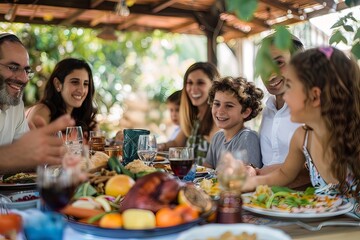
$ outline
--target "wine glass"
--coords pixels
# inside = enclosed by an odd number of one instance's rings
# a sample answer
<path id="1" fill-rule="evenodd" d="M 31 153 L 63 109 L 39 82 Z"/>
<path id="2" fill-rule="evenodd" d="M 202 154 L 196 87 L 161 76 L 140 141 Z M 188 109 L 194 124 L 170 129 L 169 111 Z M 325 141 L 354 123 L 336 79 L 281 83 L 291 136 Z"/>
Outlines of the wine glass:
<path id="1" fill-rule="evenodd" d="M 233 191 L 240 192 L 243 185 L 246 179 L 247 175 L 246 166 L 244 162 L 247 162 L 247 152 L 243 150 L 244 151 L 237 151 L 232 153 L 228 152 L 223 153 L 219 162 L 219 164 L 216 170 L 219 183 L 222 189 L 226 191 Z"/>
<path id="2" fill-rule="evenodd" d="M 138 141 L 137 153 L 140 159 L 147 165 L 151 165 L 156 156 L 157 152 L 157 146 L 156 137 L 153 135 L 140 135 Z"/>
<path id="3" fill-rule="evenodd" d="M 194 154 L 194 149 L 190 147 L 171 147 L 173 148 L 169 148 L 169 158 L 170 166 L 174 174 L 181 179 L 183 179 L 183 177 L 187 175 L 195 161 Z"/>
<path id="4" fill-rule="evenodd" d="M 71 200 L 77 186 L 86 179 L 85 173 L 87 169 L 89 156 L 89 151 L 88 146 L 80 146 L 80 152 L 75 152 L 70 149 L 66 152 L 62 160 L 62 165 L 43 165 L 37 167 L 37 185 L 42 201 L 45 203 L 46 207 L 53 211 L 58 211 L 65 207 Z"/>
<path id="5" fill-rule="evenodd" d="M 68 148 L 69 150 L 74 152 L 75 153 L 80 153 L 81 149 L 81 147 L 83 144 L 83 134 L 81 126 L 75 126 L 73 127 L 67 127 L 66 130 L 66 137 L 65 144 Z"/>
<path id="6" fill-rule="evenodd" d="M 76 187 L 79 182 L 77 181 L 75 171 L 70 168 L 64 168 L 59 165 L 50 166 L 49 164 L 44 166 L 38 166 L 37 171 L 37 186 L 42 200 L 45 203 L 46 207 L 53 211 L 58 211 L 65 207 L 68 204 L 72 197 Z"/>

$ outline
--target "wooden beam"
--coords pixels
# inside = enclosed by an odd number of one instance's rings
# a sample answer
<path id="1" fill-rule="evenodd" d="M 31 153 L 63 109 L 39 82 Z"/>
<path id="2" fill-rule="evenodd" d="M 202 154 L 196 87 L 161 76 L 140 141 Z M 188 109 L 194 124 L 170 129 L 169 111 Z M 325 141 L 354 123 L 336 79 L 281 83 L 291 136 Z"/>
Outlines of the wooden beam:
<path id="1" fill-rule="evenodd" d="M 332 0 L 315 0 L 315 2 L 320 3 L 318 4 L 325 6 L 323 7 L 329 11 L 335 11 L 336 9 L 337 4 Z"/>
<path id="2" fill-rule="evenodd" d="M 109 14 L 107 13 L 102 13 L 100 14 L 94 18 L 93 19 L 90 23 L 89 25 L 92 27 L 96 26 L 97 25 L 101 22 L 102 22 L 102 20 Z"/>
<path id="3" fill-rule="evenodd" d="M 199 28 L 199 26 L 197 22 L 189 21 L 187 22 L 182 24 L 175 27 L 169 30 L 172 32 L 178 32 L 183 33 L 187 32 L 188 29 L 192 29 Z"/>
<path id="4" fill-rule="evenodd" d="M 39 5 L 36 5 L 33 12 L 29 18 L 31 20 L 33 20 L 36 15 L 37 11 L 38 11 Z"/>
<path id="5" fill-rule="evenodd" d="M 152 9 L 152 13 L 157 13 L 166 8 L 167 8 L 172 5 L 180 1 L 178 0 L 167 0 L 162 3 L 156 6 Z"/>
<path id="6" fill-rule="evenodd" d="M 69 17 L 61 22 L 62 25 L 69 25 L 75 22 L 80 15 L 86 11 L 85 9 L 79 9 L 75 11 L 69 16 Z"/>
<path id="7" fill-rule="evenodd" d="M 121 24 L 117 26 L 118 31 L 119 30 L 122 30 L 127 28 L 135 23 L 137 23 L 135 22 L 141 18 L 137 16 L 129 16 L 131 17 L 127 17 L 125 21 Z"/>
<path id="8" fill-rule="evenodd" d="M 18 7 L 15 3 L 13 6 L 12 5 L 9 11 L 12 11 L 11 16 L 11 18 L 7 21 L 12 22 L 15 20 L 16 16 L 16 14 Z"/>
<path id="9" fill-rule="evenodd" d="M 94 8 L 101 4 L 101 3 L 105 1 L 106 0 L 91 0 L 90 7 L 90 8 Z"/>
<path id="10" fill-rule="evenodd" d="M 307 13 L 307 17 L 308 19 L 316 17 L 321 16 L 328 13 L 329 11 L 329 10 L 324 8 L 324 9 L 317 10 L 312 12 Z M 345 3 L 346 2 L 340 2 L 337 6 L 335 10 L 335 11 L 339 11 L 349 8 Z"/>
<path id="11" fill-rule="evenodd" d="M 262 2 L 271 7 L 276 8 L 282 10 L 286 12 L 289 10 L 291 10 L 292 14 L 297 17 L 301 17 L 300 16 L 298 12 L 299 9 L 295 8 L 294 8 L 288 4 L 282 3 L 277 0 L 259 0 Z"/>

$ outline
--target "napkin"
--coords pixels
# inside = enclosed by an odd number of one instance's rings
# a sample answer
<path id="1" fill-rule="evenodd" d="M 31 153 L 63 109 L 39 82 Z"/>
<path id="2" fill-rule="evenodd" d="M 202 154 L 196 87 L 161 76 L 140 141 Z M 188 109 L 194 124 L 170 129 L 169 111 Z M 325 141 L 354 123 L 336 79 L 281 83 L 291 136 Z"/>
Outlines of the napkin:
<path id="1" fill-rule="evenodd" d="M 137 153 L 137 149 L 138 141 L 140 135 L 146 135 L 150 134 L 150 130 L 140 129 L 124 129 L 124 134 L 123 153 L 123 161 L 124 165 L 125 165 L 134 160 L 139 158 Z"/>

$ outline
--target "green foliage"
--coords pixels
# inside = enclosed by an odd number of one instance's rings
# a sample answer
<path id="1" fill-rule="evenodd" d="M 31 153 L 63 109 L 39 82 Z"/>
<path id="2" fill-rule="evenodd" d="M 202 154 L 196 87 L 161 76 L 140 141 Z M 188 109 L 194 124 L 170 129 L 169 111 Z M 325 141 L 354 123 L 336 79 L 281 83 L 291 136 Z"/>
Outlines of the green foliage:
<path id="1" fill-rule="evenodd" d="M 356 6 L 360 4 L 360 0 L 345 0 L 345 4 L 350 7 L 352 7 Z"/>
<path id="2" fill-rule="evenodd" d="M 236 15 L 242 20 L 246 21 L 250 21 L 253 17 L 258 5 L 258 0 L 226 0 L 227 10 L 230 12 L 235 12 Z"/>
<path id="3" fill-rule="evenodd" d="M 182 77 L 185 70 L 193 61 L 206 61 L 206 38 L 176 34 L 166 33 L 157 30 L 151 33 L 129 32 L 120 32 L 118 41 L 105 41 L 96 37 L 98 30 L 69 27 L 0 23 L 2 31 L 12 32 L 19 36 L 28 50 L 30 58 L 30 64 L 36 72 L 35 77 L 30 81 L 25 90 L 24 99 L 26 107 L 35 103 L 42 97 L 42 90 L 56 63 L 62 59 L 68 57 L 82 58 L 89 62 L 92 67 L 96 92 L 95 101 L 102 115 L 106 117 L 114 106 L 126 109 L 124 103 L 131 92 L 146 91 L 151 102 L 155 105 L 155 109 L 162 110 L 166 107 L 161 105 L 169 94 L 179 89 L 182 84 Z M 158 119 L 151 119 L 152 123 L 159 123 L 162 117 Z M 104 128 L 111 128 L 111 124 L 102 123 Z"/>
<path id="4" fill-rule="evenodd" d="M 352 46 L 351 51 L 357 59 L 360 59 L 360 32 L 359 21 L 355 18 L 353 17 L 353 13 L 351 12 L 341 18 L 330 28 L 334 30 L 329 40 L 330 45 L 334 44 L 336 45 L 342 42 L 345 44 Z M 353 37 L 350 36 L 353 35 Z"/>
<path id="5" fill-rule="evenodd" d="M 275 28 L 274 42 L 276 47 L 277 48 L 281 50 L 287 50 L 291 49 L 292 45 L 291 33 L 289 31 L 286 26 L 280 25 L 276 25 Z"/>
<path id="6" fill-rule="evenodd" d="M 291 39 L 291 34 L 288 29 L 284 26 L 275 26 L 275 32 L 273 36 L 263 40 L 255 58 L 255 76 L 260 76 L 263 81 L 268 81 L 270 77 L 273 73 L 279 74 L 280 72 L 278 66 L 271 56 L 270 51 L 270 46 L 273 45 L 277 48 L 284 51 L 288 50 L 290 53 L 293 47 L 293 43 Z"/>

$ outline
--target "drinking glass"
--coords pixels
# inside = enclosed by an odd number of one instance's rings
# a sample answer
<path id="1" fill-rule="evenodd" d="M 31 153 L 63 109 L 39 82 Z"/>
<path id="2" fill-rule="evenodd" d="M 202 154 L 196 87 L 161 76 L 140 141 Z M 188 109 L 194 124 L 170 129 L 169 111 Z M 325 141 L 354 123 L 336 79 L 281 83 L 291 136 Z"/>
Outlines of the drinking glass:
<path id="1" fill-rule="evenodd" d="M 218 179 L 221 189 L 220 197 L 218 201 L 218 206 L 216 216 L 216 223 L 242 223 L 242 206 L 241 189 L 245 181 L 247 176 L 246 167 L 244 162 L 247 162 L 247 151 L 237 151 L 232 153 L 226 152 L 222 154 L 217 168 L 217 175 Z"/>
<path id="2" fill-rule="evenodd" d="M 89 136 L 89 144 L 90 150 L 91 152 L 96 151 L 104 151 L 105 141 L 106 140 L 105 136 L 105 132 L 100 130 L 96 130 L 98 131 L 90 131 Z"/>
<path id="3" fill-rule="evenodd" d="M 232 153 L 228 152 L 223 153 L 220 159 L 218 166 L 216 170 L 219 183 L 222 189 L 226 191 L 235 191 L 240 192 L 243 185 L 246 179 L 247 175 L 246 167 L 245 163 L 247 162 L 247 151 L 237 151 Z"/>
<path id="4" fill-rule="evenodd" d="M 45 204 L 46 207 L 53 211 L 58 211 L 65 207 L 70 201 L 74 193 L 77 186 L 86 179 L 86 173 L 88 164 L 89 154 L 88 146 L 80 146 L 80 152 L 73 152 L 70 148 L 65 154 L 62 160 L 62 165 L 45 165 L 37 167 L 37 186 L 42 200 Z"/>
<path id="5" fill-rule="evenodd" d="M 52 166 L 46 165 L 48 166 L 37 166 L 37 186 L 42 200 L 45 204 L 46 208 L 48 208 L 53 211 L 59 211 L 67 205 L 71 199 L 76 188 L 79 183 L 76 173 L 77 172 L 70 168 L 64 168 L 60 165 Z"/>
<path id="6" fill-rule="evenodd" d="M 157 146 L 156 137 L 153 135 L 140 135 L 138 141 L 137 153 L 140 159 L 147 165 L 151 165 L 156 156 L 157 152 Z"/>
<path id="7" fill-rule="evenodd" d="M 175 175 L 181 179 L 189 172 L 191 168 L 195 161 L 194 154 L 194 149 L 190 147 L 171 147 L 173 148 L 169 148 L 169 160 L 171 168 Z"/>
<path id="8" fill-rule="evenodd" d="M 65 144 L 68 148 L 70 150 L 74 152 L 75 153 L 80 153 L 81 149 L 81 147 L 83 144 L 83 134 L 81 126 L 75 126 L 73 127 L 67 127 L 66 130 L 66 137 Z"/>

